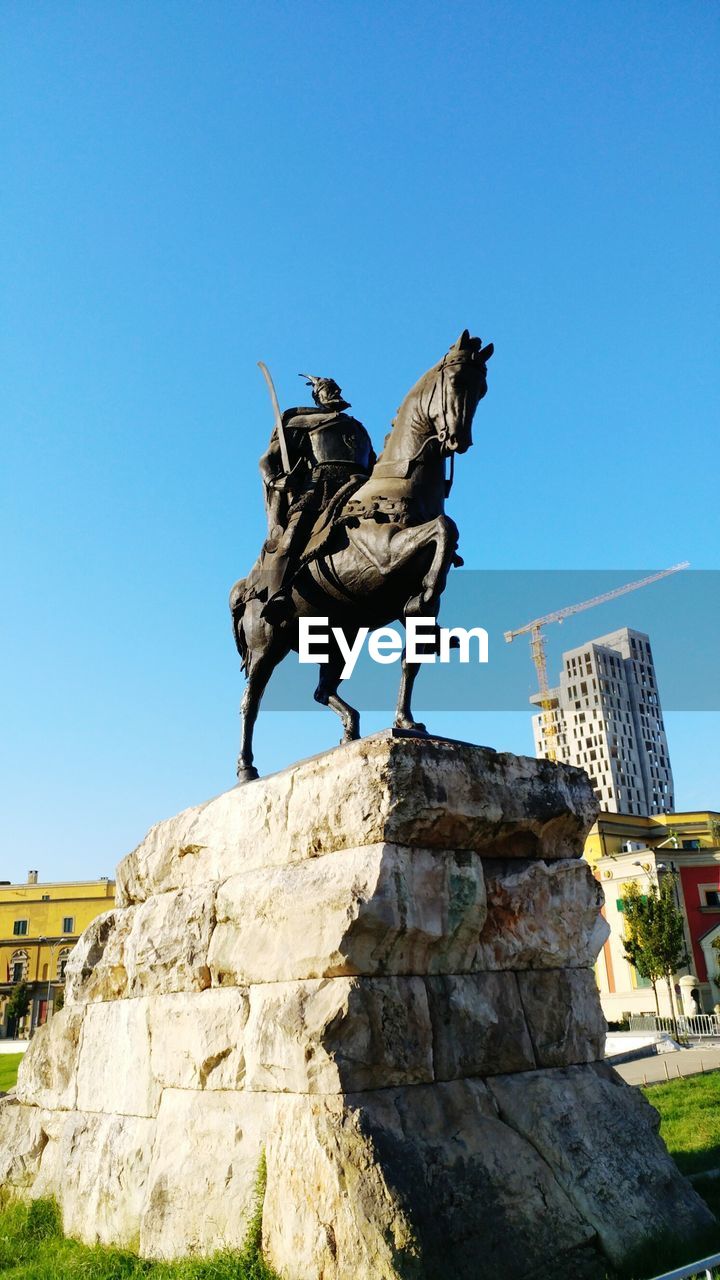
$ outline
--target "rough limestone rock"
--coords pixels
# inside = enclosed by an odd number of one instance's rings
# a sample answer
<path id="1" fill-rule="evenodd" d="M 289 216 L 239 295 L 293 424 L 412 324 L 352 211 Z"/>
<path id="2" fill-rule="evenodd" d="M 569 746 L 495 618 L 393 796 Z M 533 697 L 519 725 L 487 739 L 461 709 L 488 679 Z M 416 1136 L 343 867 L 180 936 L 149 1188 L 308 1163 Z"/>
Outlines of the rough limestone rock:
<path id="1" fill-rule="evenodd" d="M 432 1024 L 435 1079 L 439 1081 L 481 1077 L 496 1073 L 530 1070 L 536 1065 L 533 1047 L 514 973 L 489 972 L 466 975 L 433 976 L 426 979 Z"/>
<path id="2" fill-rule="evenodd" d="M 153 995 L 176 991 L 203 990 L 212 984 L 207 962 L 210 939 L 215 925 L 215 901 L 217 885 L 210 885 L 162 893 L 124 911 L 109 912 L 97 918 L 84 933 L 71 954 L 66 971 L 68 999 L 74 1002 L 117 999 L 128 996 Z"/>
<path id="3" fill-rule="evenodd" d="M 204 1254 L 244 1243 L 262 1153 L 268 1162 L 262 1240 L 267 1259 L 286 1280 L 598 1280 L 658 1228 L 680 1228 L 688 1237 L 710 1219 L 709 1210 L 676 1171 L 656 1133 L 653 1110 L 602 1063 L 605 1029 L 591 967 L 608 931 L 599 914 L 602 892 L 579 854 L 596 805 L 581 771 L 461 744 L 380 734 L 235 790 L 156 826 L 119 868 L 118 904 L 88 927 L 67 963 L 66 1007 L 36 1034 L 22 1065 L 16 1092 L 0 1101 L 0 1195 L 56 1196 L 67 1232 L 82 1239 L 136 1247 L 148 1258 Z"/>
<path id="4" fill-rule="evenodd" d="M 112 910 L 104 913 L 94 919 L 81 936 L 69 956 L 65 972 L 65 1005 L 70 1006 L 90 1000 L 110 1000 L 122 998 L 127 992 L 127 976 L 124 965 L 124 944 L 133 922 L 132 912 Z"/>
<path id="5" fill-rule="evenodd" d="M 163 1093 L 152 1142 L 147 1150 L 152 1152 L 142 1209 L 137 1218 L 141 1252 L 147 1256 L 166 1257 L 204 1252 L 238 1245 L 254 1207 L 256 1182 L 261 1155 L 277 1111 L 277 1095 L 214 1090 L 197 1092 L 167 1088 Z"/>
<path id="6" fill-rule="evenodd" d="M 48 1139 L 32 1191 L 36 1197 L 54 1196 L 61 1205 L 65 1233 L 83 1240 L 132 1248 L 138 1244 L 138 1226 L 147 1198 L 148 1176 L 156 1130 L 156 1120 L 139 1116 L 74 1111 L 63 1113 L 51 1113 L 45 1132 Z"/>
<path id="7" fill-rule="evenodd" d="M 379 734 L 302 763 L 253 785 L 237 788 L 155 826 L 137 849 L 121 862 L 117 870 L 117 901 L 121 907 L 176 888 L 225 880 L 240 870 L 283 866 L 327 853 L 387 842 L 415 848 L 469 850 L 499 857 L 540 857 L 548 860 L 579 856 L 579 843 L 598 810 L 584 772 L 567 766 L 558 771 L 553 764 L 459 743 L 428 738 L 419 749 L 412 740 Z"/>
<path id="8" fill-rule="evenodd" d="M 521 971 L 517 975 L 520 997 L 538 1067 L 549 1067 L 596 1061 L 603 1058 L 606 1030 L 606 1024 L 600 1005 L 593 973 L 587 970 L 566 970 Z"/>
<path id="9" fill-rule="evenodd" d="M 15 1092 L 18 1100 L 39 1107 L 47 1106 L 56 1110 L 70 1110 L 75 1107 L 77 1098 L 77 1062 L 83 1023 L 83 1012 L 71 1007 L 65 1007 L 50 1020 L 42 1036 L 38 1036 L 33 1044 L 33 1052 L 26 1054 L 21 1075 Z"/>
<path id="10" fill-rule="evenodd" d="M 246 1089 L 300 1093 L 324 1093 L 377 1088 L 387 1085 L 425 1083 L 433 1081 L 432 1036 L 427 995 L 423 978 L 398 977 L 374 979 L 342 978 L 271 984 L 251 988 L 250 1011 L 245 1036 L 247 1068 Z"/>
<path id="11" fill-rule="evenodd" d="M 559 1278 L 575 1280 L 574 1257 L 596 1238 L 593 1229 L 574 1208 L 541 1157 L 499 1118 L 491 1096 L 482 1080 L 468 1080 L 320 1099 L 297 1099 L 267 1143 L 269 1197 L 266 1201 L 267 1250 L 281 1274 L 342 1277 L 430 1277 L 434 1280 L 529 1275 L 532 1261 L 552 1258 Z M 363 1230 L 358 1240 L 357 1219 Z"/>
<path id="12" fill-rule="evenodd" d="M 657 1134 L 659 1117 L 640 1092 L 629 1088 L 614 1070 L 602 1062 L 585 1068 L 572 1067 L 557 1071 L 540 1071 L 521 1076 L 496 1078 L 488 1083 L 503 1120 L 533 1144 L 584 1219 L 595 1228 L 610 1259 L 621 1264 L 626 1255 L 629 1239 L 640 1241 L 645 1236 L 666 1231 L 688 1240 L 700 1220 L 714 1221 L 708 1211 L 699 1214 L 695 1195 L 684 1180 L 669 1175 L 665 1146 Z M 598 1123 L 605 1129 L 605 1140 L 598 1142 Z M 649 1204 L 653 1214 L 648 1222 Z"/>
<path id="13" fill-rule="evenodd" d="M 486 881 L 487 913 L 472 966 L 481 969 L 528 969 L 587 968 L 592 966 L 608 934 L 608 927 L 600 912 L 604 902 L 603 890 L 586 863 L 571 859 L 556 861 L 530 860 L 499 860 L 484 858 L 483 863 Z"/>
<path id="14" fill-rule="evenodd" d="M 245 1031 L 250 1005 L 248 990 L 240 988 L 214 988 L 186 995 L 181 993 L 170 994 L 150 1002 L 149 1017 L 150 1041 L 150 1073 L 161 1089 L 188 1089 L 236 1090 L 245 1088 Z"/>
<path id="15" fill-rule="evenodd" d="M 38 1105 L 22 1105 L 11 1090 L 0 1102 L 0 1190 L 20 1193 L 33 1187 L 38 1173 L 40 1162 L 48 1142 L 47 1130 L 52 1112 L 47 1112 Z"/>
<path id="16" fill-rule="evenodd" d="M 217 921 L 207 959 L 214 983 L 262 983 L 270 972 L 278 981 L 357 974 L 365 975 L 461 972 L 471 969 L 479 935 L 487 915 L 482 859 L 475 853 L 401 848 L 395 845 L 378 844 L 363 848 L 338 851 L 292 865 L 255 870 L 233 875 L 219 887 L 216 904 Z"/>

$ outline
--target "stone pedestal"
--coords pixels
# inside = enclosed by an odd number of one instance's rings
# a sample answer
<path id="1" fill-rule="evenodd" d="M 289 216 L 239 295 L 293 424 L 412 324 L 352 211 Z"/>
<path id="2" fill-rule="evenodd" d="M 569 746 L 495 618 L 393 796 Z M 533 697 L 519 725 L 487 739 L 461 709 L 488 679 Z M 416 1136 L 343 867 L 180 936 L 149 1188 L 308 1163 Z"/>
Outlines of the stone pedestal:
<path id="1" fill-rule="evenodd" d="M 286 1280 L 494 1280 L 598 1278 L 644 1239 L 665 1229 L 690 1233 L 713 1219 L 676 1170 L 656 1132 L 657 1114 L 602 1061 L 605 1029 L 591 967 L 607 932 L 599 913 L 601 891 L 579 854 L 596 807 L 585 775 L 578 770 L 441 740 L 411 740 L 382 733 L 232 791 L 159 824 L 119 866 L 117 906 L 86 929 L 68 963 L 66 1006 L 35 1038 L 21 1068 L 17 1091 L 0 1104 L 0 1180 L 20 1195 L 58 1197 L 67 1232 L 86 1240 L 136 1246 L 145 1256 L 172 1257 L 242 1244 L 262 1154 L 268 1162 L 262 1238 L 267 1259 Z"/>

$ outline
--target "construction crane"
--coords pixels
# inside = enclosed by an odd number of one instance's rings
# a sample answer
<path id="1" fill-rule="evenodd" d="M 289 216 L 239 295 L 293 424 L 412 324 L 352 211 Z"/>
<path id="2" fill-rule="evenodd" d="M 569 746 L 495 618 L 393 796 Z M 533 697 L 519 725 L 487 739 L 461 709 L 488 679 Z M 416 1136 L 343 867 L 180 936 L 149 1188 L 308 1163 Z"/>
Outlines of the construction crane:
<path id="1" fill-rule="evenodd" d="M 552 713 L 553 702 L 548 681 L 545 640 L 542 628 L 547 624 L 554 622 L 562 623 L 567 617 L 617 598 L 689 567 L 690 562 L 686 561 L 610 591 L 583 602 L 560 609 L 534 620 L 515 630 L 507 631 L 503 635 L 508 644 L 518 636 L 530 633 L 531 656 L 537 672 L 539 691 L 539 702 L 542 709 L 543 727 L 547 758 L 554 761 L 557 757 L 557 732 Z"/>

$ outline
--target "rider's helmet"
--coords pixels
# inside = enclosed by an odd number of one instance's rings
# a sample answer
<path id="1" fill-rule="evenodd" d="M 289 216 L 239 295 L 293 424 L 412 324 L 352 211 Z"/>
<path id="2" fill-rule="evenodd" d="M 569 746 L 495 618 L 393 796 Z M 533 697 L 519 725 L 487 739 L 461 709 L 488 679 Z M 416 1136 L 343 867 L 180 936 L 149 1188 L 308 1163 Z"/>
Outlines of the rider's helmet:
<path id="1" fill-rule="evenodd" d="M 308 386 L 312 388 L 313 399 L 318 407 L 331 410 L 340 411 L 350 407 L 350 403 L 343 399 L 341 388 L 334 379 L 317 377 L 302 373 L 297 376 L 305 378 Z"/>

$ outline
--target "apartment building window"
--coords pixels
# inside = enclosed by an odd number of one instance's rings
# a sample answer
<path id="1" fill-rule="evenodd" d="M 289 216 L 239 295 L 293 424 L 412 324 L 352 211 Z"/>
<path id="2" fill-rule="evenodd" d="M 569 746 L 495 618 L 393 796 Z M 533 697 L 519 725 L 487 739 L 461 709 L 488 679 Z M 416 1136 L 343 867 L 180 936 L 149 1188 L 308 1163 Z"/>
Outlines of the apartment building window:
<path id="1" fill-rule="evenodd" d="M 71 950 L 69 947 L 61 950 L 58 956 L 58 971 L 57 975 L 59 981 L 64 981 L 65 977 L 65 972 Z"/>
<path id="2" fill-rule="evenodd" d="M 74 917 L 64 917 L 63 920 L 62 932 L 65 934 L 70 934 L 74 932 Z"/>
<path id="3" fill-rule="evenodd" d="M 28 931 L 28 920 L 26 919 L 15 920 L 13 926 L 13 936 L 26 936 Z"/>

